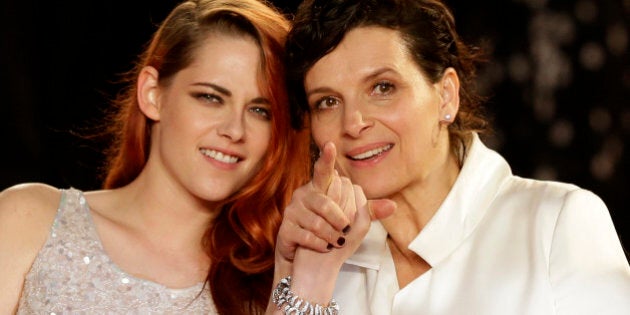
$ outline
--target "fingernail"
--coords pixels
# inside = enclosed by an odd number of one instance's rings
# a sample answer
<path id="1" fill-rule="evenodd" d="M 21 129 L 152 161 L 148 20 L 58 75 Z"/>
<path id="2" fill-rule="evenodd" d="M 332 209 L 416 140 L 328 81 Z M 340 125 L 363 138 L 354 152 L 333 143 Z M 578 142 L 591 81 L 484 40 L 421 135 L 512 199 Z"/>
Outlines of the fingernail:
<path id="1" fill-rule="evenodd" d="M 350 225 L 347 225 L 342 231 L 342 232 L 344 235 L 348 233 L 349 232 L 351 228 Z"/>
<path id="2" fill-rule="evenodd" d="M 343 237 L 339 237 L 338 241 L 337 239 L 337 243 L 339 246 L 343 246 L 345 243 L 346 239 Z"/>
<path id="3" fill-rule="evenodd" d="M 327 250 L 331 250 L 333 247 L 333 245 L 329 243 L 327 246 Z"/>

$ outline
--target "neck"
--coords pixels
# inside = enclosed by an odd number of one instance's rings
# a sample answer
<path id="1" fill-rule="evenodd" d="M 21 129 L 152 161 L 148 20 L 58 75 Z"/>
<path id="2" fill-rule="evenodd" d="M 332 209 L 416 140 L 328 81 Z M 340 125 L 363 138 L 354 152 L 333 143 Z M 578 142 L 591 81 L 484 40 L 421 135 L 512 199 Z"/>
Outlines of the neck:
<path id="1" fill-rule="evenodd" d="M 437 211 L 450 191 L 457 178 L 459 171 L 459 164 L 457 158 L 452 154 L 448 154 L 448 156 L 442 164 L 432 173 L 406 187 L 389 198 L 397 203 L 397 210 L 390 216 L 381 220 L 391 239 L 400 249 L 405 250 L 431 219 Z"/>
<path id="2" fill-rule="evenodd" d="M 162 246 L 185 248 L 193 244 L 200 244 L 202 237 L 216 215 L 216 205 L 203 201 L 176 185 L 168 185 L 167 181 L 155 179 L 145 170 L 135 180 L 125 187 L 118 189 L 118 215 L 128 226 L 133 231 Z"/>
<path id="3" fill-rule="evenodd" d="M 204 246 L 202 240 L 216 213 L 212 207 L 188 193 L 169 186 L 163 175 L 158 179 L 145 172 L 147 168 L 131 183 L 121 188 L 87 193 L 86 197 L 94 215 L 94 220 L 104 248 L 112 260 L 126 272 L 135 276 L 157 282 L 173 288 L 188 287 L 205 279 L 210 265 L 210 259 Z"/>

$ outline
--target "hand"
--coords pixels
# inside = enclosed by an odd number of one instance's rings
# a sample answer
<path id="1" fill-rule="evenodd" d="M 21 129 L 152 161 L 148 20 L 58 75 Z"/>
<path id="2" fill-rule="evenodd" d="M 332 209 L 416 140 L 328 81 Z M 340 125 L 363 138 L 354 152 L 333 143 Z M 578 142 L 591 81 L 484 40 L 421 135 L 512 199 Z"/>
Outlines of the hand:
<path id="1" fill-rule="evenodd" d="M 333 249 L 327 253 L 323 253 L 304 247 L 298 247 L 293 263 L 292 270 L 292 291 L 304 299 L 321 305 L 325 305 L 330 301 L 339 271 L 344 261 L 352 255 L 360 245 L 362 241 L 369 229 L 371 219 L 367 200 L 362 190 L 359 186 L 355 185 L 352 188 L 352 200 L 347 203 L 348 207 L 354 207 L 356 211 L 355 219 L 352 223 L 352 228 L 345 236 L 345 243 L 343 247 Z"/>
<path id="2" fill-rule="evenodd" d="M 277 237 L 274 285 L 284 276 L 294 274 L 294 288 L 306 292 L 316 302 L 327 303 L 332 292 L 340 266 L 358 247 L 369 228 L 370 220 L 385 218 L 394 211 L 396 204 L 388 199 L 367 201 L 361 187 L 352 184 L 348 178 L 340 176 L 335 169 L 336 148 L 331 142 L 323 146 L 321 158 L 314 164 L 314 173 L 312 181 L 296 190 L 293 195 L 290 205 L 285 209 L 282 223 Z M 267 312 L 273 312 L 274 308 L 271 304 Z M 297 257 L 296 268 L 292 264 Z M 318 290 L 313 290 L 313 285 L 318 286 Z"/>
<path id="3" fill-rule="evenodd" d="M 331 246 L 339 246 L 338 239 L 343 236 L 343 232 L 350 223 L 348 216 L 354 217 L 356 211 L 352 208 L 347 215 L 338 204 L 347 204 L 348 194 L 353 195 L 350 191 L 352 186 L 348 179 L 341 179 L 334 168 L 336 151 L 334 144 L 330 143 L 324 146 L 322 155 L 315 164 L 313 177 L 312 181 L 296 190 L 293 195 L 291 202 L 284 211 L 283 220 L 279 230 L 276 246 L 276 260 L 292 262 L 298 245 L 322 252 L 329 252 Z"/>
<path id="4" fill-rule="evenodd" d="M 290 264 L 293 260 L 298 246 L 304 247 L 323 253 L 342 246 L 344 234 L 353 228 L 350 223 L 354 220 L 357 210 L 355 198 L 355 188 L 348 178 L 340 176 L 335 169 L 335 163 L 336 149 L 333 143 L 328 142 L 322 147 L 322 154 L 314 166 L 314 173 L 312 181 L 296 190 L 293 195 L 290 205 L 285 209 L 282 223 L 279 230 L 276 246 L 276 264 Z M 395 208 L 395 204 L 389 200 L 383 199 L 367 201 L 367 210 L 371 219 L 381 219 L 391 214 Z"/>

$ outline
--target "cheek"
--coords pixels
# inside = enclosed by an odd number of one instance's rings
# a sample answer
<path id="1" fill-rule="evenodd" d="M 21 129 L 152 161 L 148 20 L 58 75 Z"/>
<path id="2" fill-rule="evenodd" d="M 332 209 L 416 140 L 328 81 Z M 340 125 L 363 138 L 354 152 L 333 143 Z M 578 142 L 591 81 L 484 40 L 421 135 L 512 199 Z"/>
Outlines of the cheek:
<path id="1" fill-rule="evenodd" d="M 258 126 L 251 131 L 251 137 L 252 145 L 254 146 L 254 150 L 258 153 L 260 160 L 265 153 L 266 153 L 270 146 L 271 136 L 271 124 L 267 124 Z"/>
<path id="2" fill-rule="evenodd" d="M 181 138 L 186 135 L 192 132 L 196 127 L 196 122 L 185 117 L 180 113 L 176 113 L 168 111 L 164 111 L 161 115 L 161 118 L 158 124 L 159 124 L 162 135 L 162 137 L 178 142 L 177 139 Z M 178 140 L 182 142 L 182 139 Z"/>
<path id="3" fill-rule="evenodd" d="M 339 135 L 343 134 L 343 123 L 341 115 L 336 111 L 333 113 L 327 113 L 322 115 L 318 115 L 312 114 L 310 120 L 311 126 L 310 124 L 311 132 L 313 138 L 318 145 L 324 143 L 328 141 L 334 141 Z"/>
<path id="4" fill-rule="evenodd" d="M 403 128 L 417 131 L 428 130 L 432 129 L 434 124 L 438 123 L 438 104 L 434 99 L 416 98 L 406 104 L 398 107 L 399 110 L 391 112 L 390 119 L 393 121 L 397 121 L 399 126 L 404 126 Z"/>
<path id="5" fill-rule="evenodd" d="M 270 145 L 271 139 L 271 128 L 262 128 L 254 132 L 252 137 L 250 148 L 250 152 L 253 153 L 251 157 L 255 159 L 251 165 L 251 170 L 248 176 L 247 175 L 247 180 L 253 178 L 260 170 L 264 166 L 266 157 L 269 149 L 274 150 Z"/>
<path id="6" fill-rule="evenodd" d="M 311 132 L 313 140 L 317 146 L 317 147 L 321 148 L 325 142 L 330 141 L 334 141 L 333 135 L 336 124 L 332 122 L 324 123 L 316 118 L 311 118 Z"/>
<path id="7" fill-rule="evenodd" d="M 160 123 L 171 126 L 174 131 L 178 132 L 181 130 L 192 130 L 202 128 L 206 125 L 208 125 L 212 117 L 208 117 L 206 113 L 201 112 L 188 104 L 175 100 L 174 102 L 168 103 L 164 106 L 160 116 Z"/>

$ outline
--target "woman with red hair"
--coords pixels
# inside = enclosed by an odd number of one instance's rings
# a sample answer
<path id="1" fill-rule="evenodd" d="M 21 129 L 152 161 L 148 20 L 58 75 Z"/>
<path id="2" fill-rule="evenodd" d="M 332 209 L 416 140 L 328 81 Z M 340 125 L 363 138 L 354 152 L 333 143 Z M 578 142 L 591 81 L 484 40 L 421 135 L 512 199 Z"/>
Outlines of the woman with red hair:
<path id="1" fill-rule="evenodd" d="M 119 97 L 111 129 L 116 136 L 109 158 L 103 190 L 84 192 L 74 189 L 58 189 L 44 184 L 30 183 L 7 188 L 0 196 L 0 313 L 193 313 L 250 314 L 263 313 L 268 303 L 272 287 L 275 238 L 281 219 L 281 211 L 289 201 L 291 192 L 308 180 L 309 174 L 308 135 L 291 129 L 280 57 L 290 23 L 276 10 L 256 0 L 189 0 L 178 5 L 160 26 L 136 67 L 128 77 L 128 89 Z"/>

